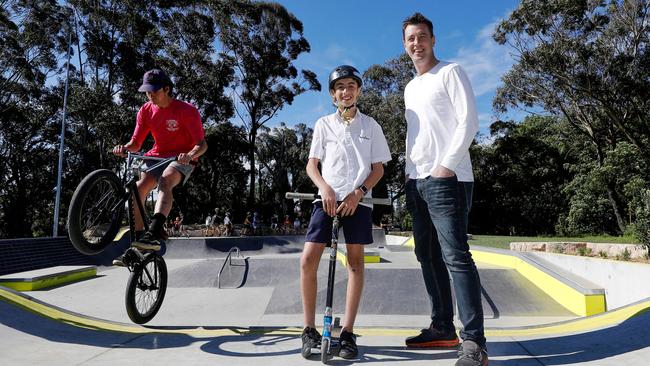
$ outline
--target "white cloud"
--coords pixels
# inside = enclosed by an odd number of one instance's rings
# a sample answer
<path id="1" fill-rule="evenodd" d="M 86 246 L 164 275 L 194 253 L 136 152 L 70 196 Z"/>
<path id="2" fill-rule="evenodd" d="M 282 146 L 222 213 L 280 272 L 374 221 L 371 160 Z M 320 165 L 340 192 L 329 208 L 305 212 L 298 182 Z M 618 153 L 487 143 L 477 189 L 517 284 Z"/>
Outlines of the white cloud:
<path id="1" fill-rule="evenodd" d="M 451 60 L 460 64 L 467 73 L 471 81 L 476 95 L 479 96 L 488 93 L 493 93 L 501 83 L 500 77 L 511 68 L 514 62 L 508 53 L 508 47 L 497 44 L 492 38 L 492 34 L 498 22 L 496 21 L 487 25 L 480 30 L 472 44 L 460 48 L 457 53 Z"/>
<path id="2" fill-rule="evenodd" d="M 479 129 L 483 130 L 484 128 L 486 131 L 495 119 L 495 117 L 490 113 L 479 113 L 478 116 L 479 125 Z"/>
<path id="3" fill-rule="evenodd" d="M 306 54 L 300 58 L 300 62 L 305 65 L 310 69 L 320 75 L 323 73 L 328 73 L 337 66 L 343 64 L 356 65 L 355 58 L 358 58 L 355 50 L 347 48 L 335 43 L 331 43 L 323 50 L 313 50 L 310 53 Z"/>

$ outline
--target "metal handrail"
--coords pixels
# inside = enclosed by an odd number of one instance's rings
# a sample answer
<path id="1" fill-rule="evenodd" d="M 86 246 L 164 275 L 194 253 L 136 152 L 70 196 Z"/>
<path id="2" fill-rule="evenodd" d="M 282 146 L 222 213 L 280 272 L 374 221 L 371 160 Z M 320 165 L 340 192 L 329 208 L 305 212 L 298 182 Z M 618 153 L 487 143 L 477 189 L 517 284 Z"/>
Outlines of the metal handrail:
<path id="1" fill-rule="evenodd" d="M 243 266 L 241 265 L 233 264 L 232 261 L 232 252 L 236 252 L 237 259 L 238 258 L 242 258 L 245 262 L 248 258 L 249 257 L 244 258 L 241 256 L 241 252 L 239 248 L 235 246 L 229 250 L 229 251 L 220 270 L 218 274 L 217 283 L 217 288 L 221 288 L 220 282 L 220 278 L 223 271 L 227 263 L 232 267 L 233 266 Z M 246 264 L 242 265 L 246 267 Z"/>

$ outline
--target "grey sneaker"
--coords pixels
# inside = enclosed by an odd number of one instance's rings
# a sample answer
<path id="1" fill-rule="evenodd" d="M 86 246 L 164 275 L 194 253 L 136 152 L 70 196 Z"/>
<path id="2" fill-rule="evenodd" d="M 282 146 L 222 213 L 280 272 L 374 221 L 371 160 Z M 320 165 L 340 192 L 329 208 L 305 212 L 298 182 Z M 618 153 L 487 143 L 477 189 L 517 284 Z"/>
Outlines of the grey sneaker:
<path id="1" fill-rule="evenodd" d="M 301 353 L 303 357 L 307 359 L 313 354 L 320 354 L 321 342 L 321 336 L 319 332 L 315 328 L 305 327 L 303 331 L 301 336 L 302 340 L 302 349 Z"/>
<path id="2" fill-rule="evenodd" d="M 124 254 L 122 254 L 113 260 L 112 263 L 115 266 L 126 267 L 125 263 L 123 262 Z"/>
<path id="3" fill-rule="evenodd" d="M 475 342 L 471 340 L 464 340 L 461 344 L 460 348 L 458 352 L 458 359 L 454 366 L 488 366 L 488 356 L 487 352 L 485 348 L 481 347 Z"/>
<path id="4" fill-rule="evenodd" d="M 144 233 L 140 239 L 132 243 L 133 247 L 143 250 L 148 250 L 159 251 L 161 248 L 161 244 L 160 239 L 155 236 L 152 232 L 148 231 Z"/>

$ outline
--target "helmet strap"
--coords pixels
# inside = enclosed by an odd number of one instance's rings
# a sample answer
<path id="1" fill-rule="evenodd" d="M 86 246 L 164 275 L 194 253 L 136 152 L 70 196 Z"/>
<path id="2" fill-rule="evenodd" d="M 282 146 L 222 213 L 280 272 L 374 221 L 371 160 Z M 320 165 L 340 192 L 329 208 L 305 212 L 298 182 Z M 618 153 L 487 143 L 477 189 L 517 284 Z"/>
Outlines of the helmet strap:
<path id="1" fill-rule="evenodd" d="M 352 114 L 352 110 L 356 109 L 357 103 L 352 104 L 351 106 L 345 107 L 341 106 L 338 102 L 335 101 L 334 103 L 336 106 L 340 116 L 343 118 L 343 122 L 344 122 L 349 125 L 352 121 L 353 120 L 356 113 Z"/>

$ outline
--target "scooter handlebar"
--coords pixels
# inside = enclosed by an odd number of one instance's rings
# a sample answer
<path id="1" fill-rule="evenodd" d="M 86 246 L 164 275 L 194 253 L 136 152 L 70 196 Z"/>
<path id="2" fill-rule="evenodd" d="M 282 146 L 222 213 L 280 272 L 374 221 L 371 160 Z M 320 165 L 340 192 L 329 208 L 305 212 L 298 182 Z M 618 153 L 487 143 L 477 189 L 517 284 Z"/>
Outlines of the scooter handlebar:
<path id="1" fill-rule="evenodd" d="M 311 193 L 286 192 L 285 198 L 289 199 L 310 200 L 321 199 L 320 195 Z M 371 198 L 365 197 L 360 201 L 364 203 L 383 205 L 391 205 L 391 200 L 388 198 Z"/>

